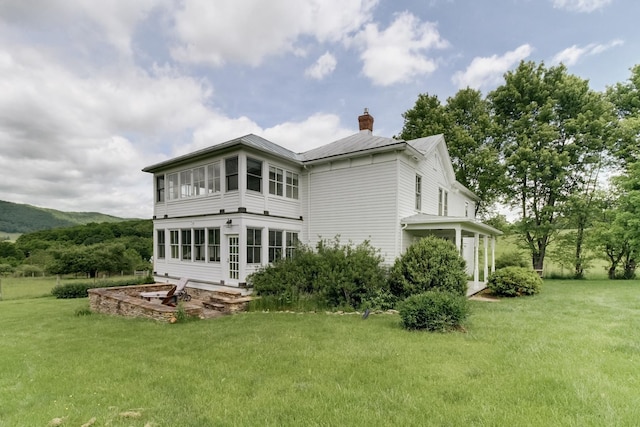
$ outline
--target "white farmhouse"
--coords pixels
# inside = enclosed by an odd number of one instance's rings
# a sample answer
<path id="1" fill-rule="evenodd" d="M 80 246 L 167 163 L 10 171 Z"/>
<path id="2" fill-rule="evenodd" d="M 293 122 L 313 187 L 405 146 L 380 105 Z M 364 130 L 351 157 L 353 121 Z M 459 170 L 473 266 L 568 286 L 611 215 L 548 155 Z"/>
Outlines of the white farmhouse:
<path id="1" fill-rule="evenodd" d="M 469 294 L 483 288 L 483 280 L 493 268 L 495 237 L 502 232 L 475 220 L 476 195 L 456 181 L 443 135 L 439 135 L 406 141 L 372 135 L 374 118 L 366 111 L 359 118 L 360 132 L 312 150 L 298 154 L 256 135 L 248 135 L 150 166 L 142 170 L 154 174 L 154 274 L 157 280 L 173 282 L 182 277 L 188 277 L 190 286 L 213 288 L 219 285 L 245 287 L 247 275 L 278 258 L 292 256 L 297 241 L 314 246 L 319 240 L 340 236 L 341 241 L 357 243 L 367 240 L 380 251 L 386 263 L 391 264 L 415 240 L 433 233 L 454 242 L 466 259 L 468 272 L 473 278 L 469 286 Z M 479 248 L 482 243 L 484 256 L 479 260 Z"/>

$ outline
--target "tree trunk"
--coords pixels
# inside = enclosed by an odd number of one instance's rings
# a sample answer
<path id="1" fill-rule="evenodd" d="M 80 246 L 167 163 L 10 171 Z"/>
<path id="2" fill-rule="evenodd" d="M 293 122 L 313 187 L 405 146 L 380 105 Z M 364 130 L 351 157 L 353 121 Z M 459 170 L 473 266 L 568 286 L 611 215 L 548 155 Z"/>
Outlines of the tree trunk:
<path id="1" fill-rule="evenodd" d="M 577 279 L 584 279 L 584 266 L 582 262 L 582 249 L 584 238 L 584 223 L 582 220 L 578 222 L 578 227 L 576 237 L 575 267 L 574 277 Z"/>

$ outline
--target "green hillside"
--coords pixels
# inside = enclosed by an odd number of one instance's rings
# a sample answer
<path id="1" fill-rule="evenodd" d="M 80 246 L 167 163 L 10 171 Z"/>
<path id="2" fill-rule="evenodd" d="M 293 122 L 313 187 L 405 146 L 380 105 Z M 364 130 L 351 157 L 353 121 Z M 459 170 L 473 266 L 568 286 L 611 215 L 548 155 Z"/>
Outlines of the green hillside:
<path id="1" fill-rule="evenodd" d="M 105 222 L 117 222 L 122 221 L 125 219 L 117 217 L 94 212 L 64 212 L 52 209 L 42 208 L 24 204 L 18 204 L 4 201 L 0 201 L 0 233 L 4 234 L 27 233 L 41 230 L 87 224 L 94 222 L 98 223 Z"/>

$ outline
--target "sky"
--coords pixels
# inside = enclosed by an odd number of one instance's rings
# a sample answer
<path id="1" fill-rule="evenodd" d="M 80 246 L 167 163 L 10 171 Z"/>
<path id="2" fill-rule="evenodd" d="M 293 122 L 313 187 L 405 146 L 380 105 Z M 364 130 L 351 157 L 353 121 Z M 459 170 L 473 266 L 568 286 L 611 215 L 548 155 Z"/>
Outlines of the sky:
<path id="1" fill-rule="evenodd" d="M 0 200 L 68 211 L 98 212 L 129 218 L 151 218 L 153 205 L 152 176 L 140 169 L 173 157 L 252 133 L 300 153 L 358 132 L 357 118 L 366 107 L 374 118 L 374 135 L 391 137 L 400 133 L 403 125 L 402 113 L 413 107 L 419 94 L 437 95 L 442 102 L 466 86 L 488 93 L 504 82 L 503 76 L 523 60 L 566 65 L 569 72 L 588 80 L 596 91 L 629 79 L 631 67 L 640 62 L 639 2 L 635 0 L 313 0 L 0 0 Z"/>

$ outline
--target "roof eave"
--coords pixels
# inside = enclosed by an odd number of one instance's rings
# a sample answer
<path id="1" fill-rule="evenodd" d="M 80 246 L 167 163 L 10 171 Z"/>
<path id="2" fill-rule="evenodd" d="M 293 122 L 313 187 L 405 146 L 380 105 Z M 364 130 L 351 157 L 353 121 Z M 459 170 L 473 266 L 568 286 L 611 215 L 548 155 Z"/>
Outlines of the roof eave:
<path id="1" fill-rule="evenodd" d="M 213 153 L 223 153 L 231 151 L 238 148 L 246 148 L 264 153 L 274 157 L 280 158 L 289 162 L 302 166 L 303 163 L 300 160 L 280 155 L 271 151 L 262 149 L 251 144 L 246 143 L 240 138 L 202 149 L 197 151 L 173 158 L 156 164 L 148 166 L 142 169 L 143 172 L 153 173 L 173 167 L 182 165 L 208 156 Z"/>
<path id="2" fill-rule="evenodd" d="M 414 155 L 422 157 L 422 154 L 404 141 L 398 141 L 394 143 L 380 147 L 376 147 L 345 153 L 307 160 L 302 160 L 302 163 L 306 165 L 311 165 L 321 163 L 348 158 L 356 156 L 366 155 L 389 151 L 410 151 L 412 155 Z"/>

